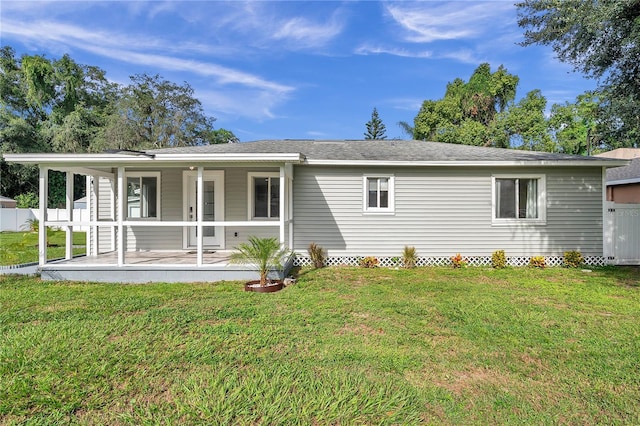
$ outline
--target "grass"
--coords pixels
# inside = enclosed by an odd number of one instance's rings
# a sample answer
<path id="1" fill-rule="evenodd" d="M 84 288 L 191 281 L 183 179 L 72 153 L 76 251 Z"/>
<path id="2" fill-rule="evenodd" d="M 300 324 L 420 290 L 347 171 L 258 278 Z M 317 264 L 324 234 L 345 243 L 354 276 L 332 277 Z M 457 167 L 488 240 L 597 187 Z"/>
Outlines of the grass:
<path id="1" fill-rule="evenodd" d="M 244 293 L 240 282 L 135 285 L 50 282 L 15 276 L 0 276 L 0 424 L 305 424 L 640 424 L 640 281 L 637 268 L 605 268 L 590 272 L 562 269 L 417 268 L 413 270 L 327 268 L 303 271 L 296 285 L 274 294 Z"/>
<path id="2" fill-rule="evenodd" d="M 0 232 L 0 265 L 8 265 L 29 263 L 38 261 L 38 232 Z M 65 254 L 66 236 L 64 231 L 60 230 L 58 231 L 50 231 L 48 239 L 47 259 L 63 258 Z M 86 232 L 73 232 L 73 246 L 79 246 L 73 249 L 74 256 L 86 253 L 85 247 L 78 247 L 86 245 Z"/>

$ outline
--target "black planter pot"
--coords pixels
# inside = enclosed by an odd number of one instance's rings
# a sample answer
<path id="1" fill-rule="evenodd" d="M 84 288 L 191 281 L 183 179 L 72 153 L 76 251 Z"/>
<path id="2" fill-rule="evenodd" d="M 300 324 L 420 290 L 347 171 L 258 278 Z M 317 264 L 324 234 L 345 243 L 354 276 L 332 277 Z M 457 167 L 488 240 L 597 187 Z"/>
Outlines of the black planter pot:
<path id="1" fill-rule="evenodd" d="M 250 281 L 245 283 L 244 290 L 247 291 L 262 293 L 267 293 L 276 292 L 282 289 L 284 286 L 283 282 L 279 280 L 274 281 L 274 280 L 270 281 L 264 286 L 260 286 L 260 280 L 256 280 L 254 281 Z"/>

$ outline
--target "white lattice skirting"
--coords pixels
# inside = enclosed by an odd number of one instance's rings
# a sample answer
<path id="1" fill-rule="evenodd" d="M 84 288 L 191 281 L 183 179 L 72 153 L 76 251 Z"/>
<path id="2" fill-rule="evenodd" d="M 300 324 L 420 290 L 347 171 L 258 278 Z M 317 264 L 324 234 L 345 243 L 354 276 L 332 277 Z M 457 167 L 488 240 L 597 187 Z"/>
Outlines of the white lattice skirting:
<path id="1" fill-rule="evenodd" d="M 361 260 L 365 257 L 353 256 L 337 256 L 333 257 L 328 257 L 325 262 L 325 266 L 359 266 Z M 417 261 L 417 266 L 451 266 L 451 257 L 419 257 Z M 492 267 L 491 256 L 469 256 L 471 257 L 462 257 L 468 266 Z M 395 257 L 376 257 L 379 267 L 391 267 L 402 266 L 402 262 L 401 258 Z M 507 257 L 507 266 L 520 267 L 528 266 L 531 258 L 530 256 L 515 256 L 511 257 Z M 584 256 L 584 266 L 604 266 L 608 264 L 606 258 L 601 256 Z M 545 256 L 546 267 L 560 267 L 564 265 L 563 256 Z M 311 259 L 307 256 L 296 255 L 294 262 L 294 266 L 307 266 L 312 264 Z"/>

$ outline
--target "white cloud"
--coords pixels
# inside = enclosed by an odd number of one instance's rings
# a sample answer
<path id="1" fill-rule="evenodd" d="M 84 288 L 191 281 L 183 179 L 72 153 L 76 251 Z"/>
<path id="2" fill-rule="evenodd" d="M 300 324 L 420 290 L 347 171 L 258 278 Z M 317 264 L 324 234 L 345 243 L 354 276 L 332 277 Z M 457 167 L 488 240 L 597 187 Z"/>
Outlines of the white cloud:
<path id="1" fill-rule="evenodd" d="M 279 23 L 272 30 L 274 31 L 271 37 L 275 40 L 284 40 L 288 41 L 299 49 L 300 48 L 316 47 L 323 46 L 342 32 L 343 26 L 334 16 L 326 22 L 316 23 L 302 17 L 295 17 Z"/>
<path id="2" fill-rule="evenodd" d="M 3 19 L 2 24 L 2 34 L 7 35 L 19 36 L 22 41 L 29 40 L 33 42 L 53 42 L 81 49 L 93 45 L 119 49 L 123 46 L 131 50 L 150 50 L 154 49 L 173 52 L 202 53 L 230 53 L 228 48 L 217 49 L 216 47 L 206 44 L 188 41 L 186 42 L 174 43 L 158 37 L 149 37 L 144 34 L 124 36 L 119 33 L 95 30 L 88 30 L 79 26 L 52 21 L 43 20 L 27 22 L 21 22 Z"/>
<path id="3" fill-rule="evenodd" d="M 220 90 L 216 89 L 215 91 L 209 90 L 197 90 L 196 95 L 205 106 L 206 112 L 213 115 L 221 121 L 223 120 L 227 121 L 241 117 L 249 118 L 257 120 L 274 119 L 278 117 L 274 110 L 287 100 L 286 96 L 267 91 L 239 89 L 226 89 Z"/>
<path id="4" fill-rule="evenodd" d="M 363 45 L 355 49 L 354 53 L 360 55 L 367 55 L 374 54 L 372 55 L 385 54 L 401 57 L 418 58 L 427 58 L 432 57 L 433 53 L 430 51 L 420 51 L 416 52 L 412 51 L 402 48 L 386 47 L 367 45 Z"/>
<path id="5" fill-rule="evenodd" d="M 479 64 L 485 62 L 489 62 L 489 60 L 478 57 L 474 51 L 470 49 L 460 49 L 453 51 L 448 51 L 439 55 L 438 54 L 438 58 L 451 59 L 464 63 L 469 64 Z"/>
<path id="6" fill-rule="evenodd" d="M 492 1 L 492 2 L 471 3 L 463 2 L 448 2 L 436 5 L 432 2 L 406 3 L 390 3 L 386 5 L 386 10 L 393 20 L 405 30 L 404 37 L 406 41 L 417 43 L 428 43 L 440 40 L 452 40 L 469 39 L 477 37 L 481 34 L 488 34 L 507 24 L 505 16 L 512 17 L 514 8 L 513 4 L 509 2 Z"/>
<path id="7" fill-rule="evenodd" d="M 391 99 L 384 103 L 391 105 L 393 109 L 404 111 L 410 111 L 414 112 L 420 109 L 424 100 L 423 98 L 394 98 L 396 99 Z"/>
<path id="8" fill-rule="evenodd" d="M 4 20 L 3 25 L 3 33 L 21 37 L 36 42 L 43 42 L 47 41 L 59 43 L 115 60 L 141 65 L 150 65 L 164 69 L 178 71 L 186 71 L 201 75 L 215 77 L 220 84 L 237 84 L 272 91 L 276 93 L 285 93 L 291 91 L 292 87 L 269 81 L 255 75 L 212 63 L 181 58 L 172 56 L 149 53 L 140 53 L 152 50 L 166 50 L 165 46 L 169 43 L 144 37 L 123 37 L 117 34 L 102 32 L 92 32 L 76 26 L 52 22 L 41 21 L 30 24 L 20 24 Z M 175 52 L 179 51 L 184 52 L 188 48 L 198 50 L 201 46 L 190 44 L 173 46 L 170 51 Z M 127 49 L 120 47 L 125 45 Z"/>

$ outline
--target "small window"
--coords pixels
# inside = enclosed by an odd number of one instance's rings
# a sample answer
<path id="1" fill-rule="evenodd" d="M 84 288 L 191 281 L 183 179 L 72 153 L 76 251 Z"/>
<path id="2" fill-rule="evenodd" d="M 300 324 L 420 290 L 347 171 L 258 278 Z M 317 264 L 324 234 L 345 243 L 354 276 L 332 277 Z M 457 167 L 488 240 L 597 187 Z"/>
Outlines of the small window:
<path id="1" fill-rule="evenodd" d="M 126 185 L 127 199 L 126 201 L 128 218 L 160 218 L 160 173 L 127 173 L 126 178 Z"/>
<path id="2" fill-rule="evenodd" d="M 494 214 L 493 216 L 494 222 L 511 222 L 515 221 L 526 222 L 544 222 L 545 218 L 545 182 L 543 176 L 520 176 L 516 177 L 508 176 L 494 176 L 493 180 L 494 184 L 494 201 L 493 206 Z"/>
<path id="3" fill-rule="evenodd" d="M 280 179 L 278 173 L 249 173 L 249 215 L 251 219 L 278 219 L 280 210 Z"/>
<path id="4" fill-rule="evenodd" d="M 393 192 L 394 180 L 393 176 L 365 176 L 363 181 L 364 191 L 363 200 L 364 198 L 364 212 L 381 212 L 386 213 L 393 212 L 394 207 Z"/>

